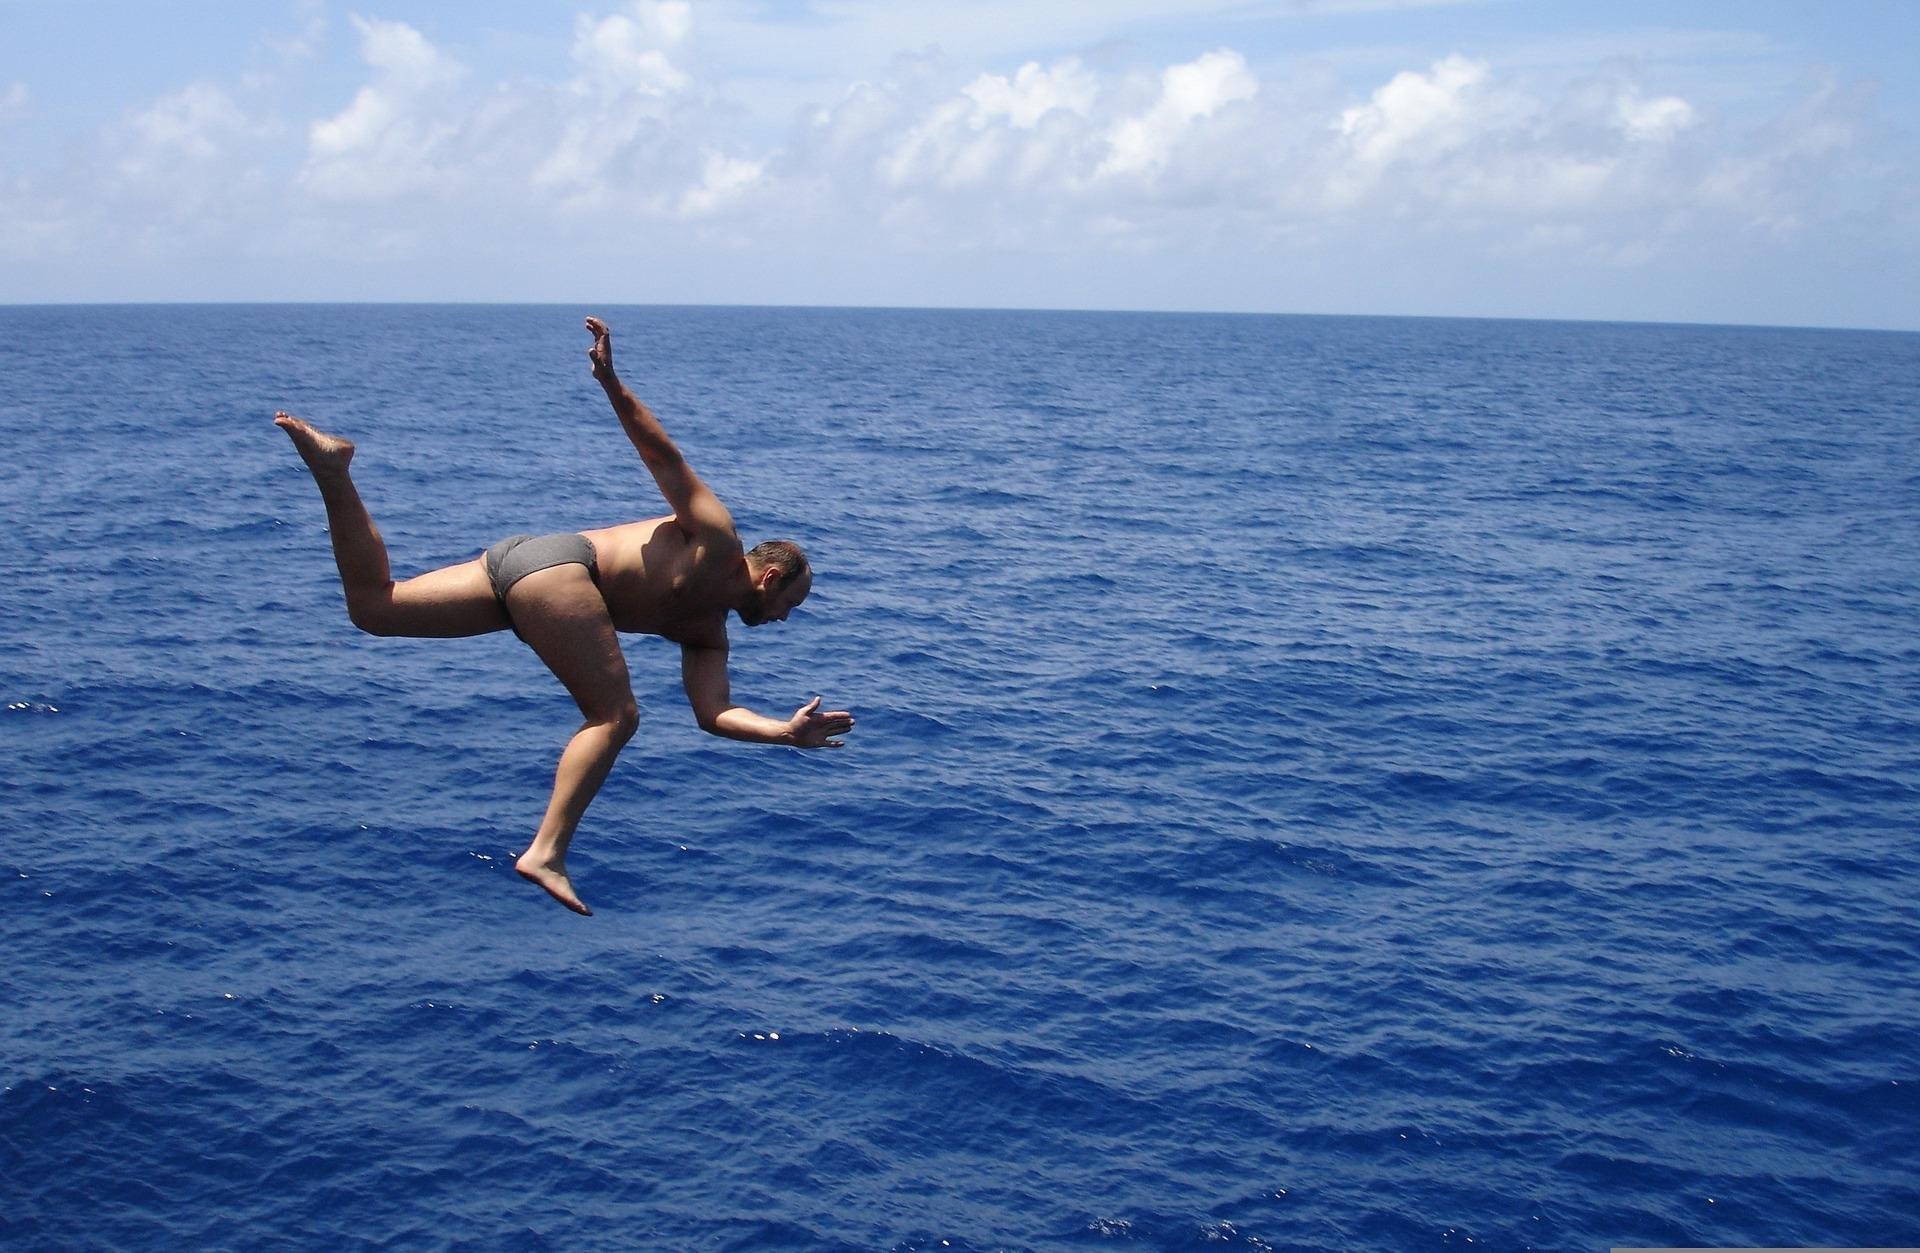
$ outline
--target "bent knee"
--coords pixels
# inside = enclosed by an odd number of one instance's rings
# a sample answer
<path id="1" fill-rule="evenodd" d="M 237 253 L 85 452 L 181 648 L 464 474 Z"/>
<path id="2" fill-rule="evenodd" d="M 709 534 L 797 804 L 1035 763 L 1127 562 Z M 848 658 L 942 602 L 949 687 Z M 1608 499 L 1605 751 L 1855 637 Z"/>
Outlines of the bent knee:
<path id="1" fill-rule="evenodd" d="M 614 710 L 607 716 L 596 720 L 607 729 L 617 742 L 624 743 L 631 739 L 638 729 L 639 721 L 637 705 L 629 703 Z"/>

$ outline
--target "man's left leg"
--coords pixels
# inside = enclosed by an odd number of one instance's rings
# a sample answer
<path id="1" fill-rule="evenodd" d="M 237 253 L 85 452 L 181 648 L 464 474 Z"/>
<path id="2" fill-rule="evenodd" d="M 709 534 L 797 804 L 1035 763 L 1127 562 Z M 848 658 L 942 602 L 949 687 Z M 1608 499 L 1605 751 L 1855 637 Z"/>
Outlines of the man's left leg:
<path id="1" fill-rule="evenodd" d="M 274 422 L 288 433 L 312 474 L 326 506 L 331 541 L 350 616 L 355 625 L 374 635 L 447 638 L 477 635 L 506 629 L 507 625 L 480 559 L 445 567 L 396 584 L 391 577 L 386 547 L 352 480 L 348 469 L 355 450 L 352 442 L 319 431 L 304 421 L 281 411 Z"/>

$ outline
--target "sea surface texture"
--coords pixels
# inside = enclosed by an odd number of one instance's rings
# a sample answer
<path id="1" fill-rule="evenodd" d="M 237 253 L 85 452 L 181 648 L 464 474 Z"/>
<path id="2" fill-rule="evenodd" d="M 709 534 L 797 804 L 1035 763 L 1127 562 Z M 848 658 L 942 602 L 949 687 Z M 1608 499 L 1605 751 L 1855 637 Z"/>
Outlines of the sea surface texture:
<path id="1" fill-rule="evenodd" d="M 10 1249 L 1588 1249 L 1613 1245 L 1901 1245 L 1920 1240 L 1920 335 L 1444 320 L 753 309 L 299 306 L 0 308 L 0 805 L 0 1244 Z M 734 698 L 782 718 L 816 693 L 860 719 L 843 750 L 806 753 L 703 736 L 686 707 L 672 644 L 626 640 L 642 724 L 580 830 L 570 868 L 595 917 L 572 916 L 513 874 L 578 715 L 563 689 L 509 632 L 456 641 L 370 638 L 348 623 L 316 488 L 271 415 L 282 406 L 358 441 L 354 472 L 402 576 L 471 558 L 499 537 L 653 517 L 664 504 L 588 372 L 584 313 L 612 323 L 617 363 L 754 540 L 787 535 L 813 552 L 817 590 L 787 624 L 732 628 Z"/>

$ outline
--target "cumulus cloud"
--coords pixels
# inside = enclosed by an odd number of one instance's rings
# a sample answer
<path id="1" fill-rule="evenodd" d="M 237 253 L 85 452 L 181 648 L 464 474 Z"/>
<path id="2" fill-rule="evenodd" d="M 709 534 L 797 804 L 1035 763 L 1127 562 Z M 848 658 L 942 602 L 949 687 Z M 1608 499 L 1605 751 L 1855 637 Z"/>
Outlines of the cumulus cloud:
<path id="1" fill-rule="evenodd" d="M 695 9 L 683 0 L 631 0 L 622 9 L 604 15 L 582 14 L 575 21 L 572 76 L 563 86 L 549 116 L 560 133 L 531 172 L 530 185 L 562 211 L 574 217 L 612 213 L 629 222 L 636 216 L 689 220 L 736 213 L 767 185 L 768 154 L 753 155 L 725 130 L 725 121 L 737 119 L 737 108 L 698 80 L 687 61 L 695 35 Z"/>
<path id="2" fill-rule="evenodd" d="M 384 199 L 417 191 L 447 177 L 436 159 L 458 130 L 441 101 L 466 72 L 459 63 L 434 47 L 418 30 L 401 22 L 353 16 L 351 20 L 360 35 L 360 58 L 375 71 L 375 81 L 361 88 L 343 111 L 311 125 L 304 182 L 316 195 L 344 199 Z"/>
<path id="3" fill-rule="evenodd" d="M 955 188 L 982 183 L 1005 150 L 1007 142 L 1000 134 L 986 126 L 987 117 L 967 98 L 947 101 L 913 125 L 881 162 L 880 170 L 887 183 L 898 188 L 922 182 Z"/>
<path id="4" fill-rule="evenodd" d="M 126 162 L 129 167 L 182 160 L 205 161 L 219 156 L 226 142 L 247 132 L 248 120 L 229 95 L 217 85 L 200 82 L 162 97 L 133 117 L 131 128 L 139 146 Z"/>
<path id="5" fill-rule="evenodd" d="M 1090 112 L 1096 93 L 1096 79 L 1072 56 L 1047 69 L 1034 62 L 1023 64 L 1011 79 L 1003 75 L 982 74 L 963 89 L 961 94 L 974 103 L 975 115 L 969 122 L 977 129 L 993 118 L 1004 118 L 1016 129 L 1031 130 L 1050 112 L 1059 108 L 1083 117 Z"/>
<path id="6" fill-rule="evenodd" d="M 1097 107 L 1098 80 L 1077 58 L 1068 57 L 1047 66 L 1029 61 L 1010 75 L 988 72 L 961 81 L 937 56 L 897 57 L 884 78 L 854 84 L 830 105 L 815 110 L 771 164 L 781 178 L 842 205 L 852 196 L 863 213 L 889 213 L 909 204 L 935 211 L 930 193 L 971 216 L 982 208 L 975 196 L 994 197 L 1071 183 L 1081 162 L 1073 149 L 1089 135 L 1089 117 Z"/>
<path id="7" fill-rule="evenodd" d="M 556 130 L 530 174 L 532 188 L 570 216 L 612 211 L 686 217 L 705 217 L 739 201 L 760 179 L 764 159 L 727 153 L 733 146 L 717 123 L 729 110 L 675 60 L 694 37 L 693 9 L 681 0 L 639 0 L 602 17 L 586 13 L 576 19 L 572 50 L 573 74 L 553 97 L 534 106 L 539 126 Z"/>
<path id="8" fill-rule="evenodd" d="M 707 217 L 740 203 L 760 181 L 766 158 L 731 143 L 718 122 L 728 111 L 678 60 L 694 34 L 694 10 L 685 0 L 632 0 L 615 10 L 581 13 L 574 19 L 568 76 L 561 80 L 510 79 L 481 85 L 461 62 L 405 22 L 357 16 L 351 19 L 370 78 L 341 110 L 312 123 L 299 183 L 318 201 L 376 206 L 424 199 L 486 205 L 493 214 L 560 214 L 570 221 L 601 214 Z"/>
<path id="9" fill-rule="evenodd" d="M 162 222 L 195 219 L 198 230 L 216 230 L 229 219 L 232 205 L 258 191 L 261 150 L 273 141 L 272 123 L 255 119 L 229 91 L 211 82 L 198 82 L 161 96 L 132 114 L 109 136 L 104 184 L 94 195 L 123 206 L 140 203 L 139 212 L 150 228 Z"/>
<path id="10" fill-rule="evenodd" d="M 679 207 L 680 215 L 687 217 L 702 217 L 710 215 L 741 198 L 760 180 L 764 167 L 763 162 L 731 158 L 716 153 L 709 155 L 703 165 L 701 181 L 683 194 Z"/>
<path id="11" fill-rule="evenodd" d="M 1860 97 L 1824 88 L 1760 126 L 1734 120 L 1659 63 L 1525 64 L 1470 48 L 1352 80 L 1335 63 L 1258 62 L 1234 47 L 1190 48 L 1146 62 L 1121 47 L 998 64 L 928 49 L 873 66 L 860 78 L 744 83 L 708 22 L 741 24 L 746 7 L 692 7 L 683 0 L 588 0 L 596 6 L 554 29 L 560 68 L 483 77 L 423 29 L 375 15 L 350 18 L 360 82 L 304 110 L 284 80 L 309 74 L 322 31 L 311 25 L 298 52 L 228 80 L 189 82 L 120 115 L 75 176 L 0 170 L 0 225 L 45 244 L 51 222 L 75 240 L 135 233 L 157 250 L 168 233 L 263 241 L 281 224 L 304 247 L 391 237 L 396 248 L 516 251 L 530 239 L 593 240 L 606 247 L 783 249 L 792 256 L 840 243 L 854 256 L 887 246 L 940 263 L 974 249 L 1002 249 L 1069 265 L 1091 253 L 1174 256 L 1203 239 L 1240 255 L 1311 248 L 1332 256 L 1344 240 L 1447 239 L 1454 256 L 1577 255 L 1627 265 L 1746 229 L 1780 237 L 1832 219 L 1830 172 L 1876 159 Z M 0 86 L 0 122 L 28 108 L 26 83 Z M 767 101 L 810 101 L 783 133 Z"/>
<path id="12" fill-rule="evenodd" d="M 1152 173 L 1165 165 L 1182 136 L 1198 121 L 1210 117 L 1230 103 L 1252 99 L 1259 86 L 1241 54 L 1231 49 L 1221 49 L 1164 70 L 1160 97 L 1147 112 L 1122 120 L 1107 133 L 1109 153 L 1096 172 L 1100 176 Z"/>
<path id="13" fill-rule="evenodd" d="M 580 72 L 573 85 L 577 91 L 618 95 L 633 92 L 649 96 L 665 96 L 688 87 L 689 77 L 669 61 L 668 50 L 686 40 L 692 24 L 691 6 L 683 0 L 641 0 L 624 11 L 599 17 L 583 14 L 576 18 L 573 56 Z"/>
<path id="14" fill-rule="evenodd" d="M 1163 196 L 1166 173 L 1180 168 L 1182 195 L 1193 196 L 1216 161 L 1234 165 L 1230 156 L 1208 150 L 1209 131 L 1257 94 L 1260 84 L 1240 53 L 1223 48 L 1148 74 L 1100 74 L 1077 57 L 1023 64 L 1010 73 L 952 74 L 938 57 L 898 59 L 885 79 L 857 84 L 830 106 L 818 110 L 773 164 L 781 177 L 810 186 L 836 203 L 862 203 L 864 213 L 910 234 L 959 242 L 1034 242 L 1066 231 L 1078 246 L 1091 233 L 1110 239 L 1126 237 L 1126 214 Z"/>
<path id="15" fill-rule="evenodd" d="M 1111 66 L 1100 72 L 1075 58 L 968 76 L 934 56 L 898 59 L 883 78 L 858 83 L 812 114 L 782 148 L 765 153 L 755 186 L 786 213 L 860 223 L 867 234 L 917 249 L 983 246 L 1059 250 L 1179 248 L 1204 233 L 1245 246 L 1362 231 L 1457 235 L 1465 246 L 1488 251 L 1572 249 L 1613 262 L 1643 261 L 1691 231 L 1785 222 L 1784 202 L 1800 197 L 1786 154 L 1826 131 L 1811 118 L 1789 129 L 1798 137 L 1737 137 L 1679 93 L 1647 89 L 1624 62 L 1574 77 L 1507 72 L 1490 60 L 1457 54 L 1390 74 L 1355 93 L 1333 78 L 1255 70 L 1236 49 L 1222 48 L 1143 73 Z M 1713 160 L 1714 151 L 1754 148 L 1744 160 Z"/>
<path id="16" fill-rule="evenodd" d="M 1621 128 L 1629 137 L 1637 140 L 1658 141 L 1669 139 L 1695 123 L 1697 115 L 1693 107 L 1685 100 L 1676 96 L 1664 96 L 1649 100 L 1639 98 L 1631 93 L 1623 93 L 1617 100 L 1616 117 Z"/>
<path id="17" fill-rule="evenodd" d="M 1528 238 L 1546 241 L 1603 233 L 1608 218 L 1641 232 L 1653 215 L 1675 220 L 1689 213 L 1699 187 L 1698 156 L 1685 140 L 1700 122 L 1699 112 L 1676 94 L 1649 95 L 1620 70 L 1561 83 L 1553 92 L 1502 74 L 1486 61 L 1451 54 L 1420 70 L 1400 71 L 1358 103 L 1342 109 L 1332 127 L 1338 141 L 1324 174 L 1322 211 L 1419 219 L 1431 230 L 1452 222 L 1484 224 L 1496 217 L 1519 218 Z M 1571 216 L 1587 219 L 1580 231 L 1561 230 Z"/>
<path id="18" fill-rule="evenodd" d="M 1487 79 L 1488 65 L 1454 54 L 1434 64 L 1428 72 L 1404 71 L 1373 92 L 1368 103 L 1342 111 L 1338 127 L 1361 163 L 1380 164 L 1417 147 L 1420 152 L 1433 153 L 1457 146 L 1471 133 L 1470 93 Z"/>
<path id="19" fill-rule="evenodd" d="M 886 183 L 899 188 L 925 183 L 952 188 L 981 185 L 993 180 L 1010 157 L 1022 169 L 1033 165 L 1021 155 L 1046 146 L 1046 140 L 1033 134 L 1045 118 L 1059 110 L 1079 118 L 1090 110 L 1095 94 L 1094 80 L 1073 57 L 1045 69 L 1036 62 L 1025 63 L 1012 77 L 984 73 L 918 118 L 883 123 L 889 132 L 905 131 L 878 163 Z"/>

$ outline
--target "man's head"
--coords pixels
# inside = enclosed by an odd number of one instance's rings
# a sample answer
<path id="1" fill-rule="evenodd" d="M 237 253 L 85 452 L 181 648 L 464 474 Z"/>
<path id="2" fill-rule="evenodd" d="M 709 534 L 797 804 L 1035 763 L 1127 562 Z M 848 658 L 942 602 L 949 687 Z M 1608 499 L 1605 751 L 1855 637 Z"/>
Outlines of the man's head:
<path id="1" fill-rule="evenodd" d="M 791 610 L 805 600 L 811 587 L 812 575 L 807 557 L 796 544 L 781 539 L 760 543 L 745 555 L 753 590 L 751 602 L 739 609 L 741 620 L 750 626 L 785 620 Z"/>

